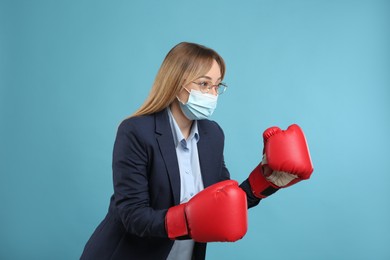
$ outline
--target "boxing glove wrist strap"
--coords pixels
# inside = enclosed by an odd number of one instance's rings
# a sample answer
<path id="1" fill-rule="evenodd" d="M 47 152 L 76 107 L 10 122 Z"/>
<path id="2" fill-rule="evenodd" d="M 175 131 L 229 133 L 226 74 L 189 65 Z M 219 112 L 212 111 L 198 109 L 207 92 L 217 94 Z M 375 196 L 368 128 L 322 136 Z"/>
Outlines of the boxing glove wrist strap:
<path id="1" fill-rule="evenodd" d="M 166 230 L 169 238 L 172 239 L 176 239 L 187 236 L 188 234 L 187 224 L 184 210 L 186 203 L 184 203 L 179 205 L 169 208 L 166 215 L 165 222 Z"/>
<path id="2" fill-rule="evenodd" d="M 263 173 L 262 166 L 261 162 L 251 173 L 249 176 L 249 181 L 252 191 L 253 194 L 258 198 L 265 198 L 271 195 L 276 192 L 279 188 L 279 187 L 267 180 Z"/>

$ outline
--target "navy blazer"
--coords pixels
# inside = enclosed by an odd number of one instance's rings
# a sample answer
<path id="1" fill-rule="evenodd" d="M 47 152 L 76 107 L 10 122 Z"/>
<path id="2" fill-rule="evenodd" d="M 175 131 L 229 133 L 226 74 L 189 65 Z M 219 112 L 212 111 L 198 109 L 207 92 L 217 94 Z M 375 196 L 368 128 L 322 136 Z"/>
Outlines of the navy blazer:
<path id="1" fill-rule="evenodd" d="M 81 259 L 166 259 L 174 242 L 168 238 L 165 226 L 165 216 L 168 208 L 180 204 L 180 176 L 173 136 L 171 129 L 167 109 L 151 115 L 128 118 L 121 123 L 118 129 L 113 152 L 113 175 L 114 193 L 111 198 L 108 212 L 105 218 L 96 229 L 85 246 Z M 200 139 L 197 144 L 202 178 L 205 188 L 217 182 L 230 179 L 230 174 L 225 166 L 223 153 L 224 147 L 224 135 L 222 130 L 216 122 L 208 120 L 201 120 L 197 122 Z M 240 185 L 247 194 L 248 202 L 248 208 L 257 205 L 260 200 L 254 197 L 251 192 L 248 179 Z M 205 259 L 206 243 L 195 243 L 193 259 Z"/>

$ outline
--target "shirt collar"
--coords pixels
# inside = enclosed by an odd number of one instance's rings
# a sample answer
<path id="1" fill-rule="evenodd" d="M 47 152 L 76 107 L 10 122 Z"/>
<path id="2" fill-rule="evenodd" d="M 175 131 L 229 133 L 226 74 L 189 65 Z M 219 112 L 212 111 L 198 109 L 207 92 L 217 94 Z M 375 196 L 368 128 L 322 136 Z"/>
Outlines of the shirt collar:
<path id="1" fill-rule="evenodd" d="M 166 109 L 168 110 L 169 120 L 173 136 L 175 147 L 177 147 L 179 143 L 186 143 L 186 141 L 169 107 Z M 191 127 L 190 133 L 187 139 L 188 140 L 192 140 L 190 139 L 195 138 L 195 141 L 198 142 L 200 137 L 199 136 L 198 129 L 197 120 L 194 120 Z"/>

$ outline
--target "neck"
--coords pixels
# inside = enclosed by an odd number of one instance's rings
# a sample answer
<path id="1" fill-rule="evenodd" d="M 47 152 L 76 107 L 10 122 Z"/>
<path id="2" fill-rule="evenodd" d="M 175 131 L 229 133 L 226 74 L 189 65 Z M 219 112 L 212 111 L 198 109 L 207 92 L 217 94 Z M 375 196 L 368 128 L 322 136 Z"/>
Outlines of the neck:
<path id="1" fill-rule="evenodd" d="M 182 133 L 185 139 L 187 139 L 189 135 L 193 121 L 188 119 L 183 113 L 179 105 L 178 100 L 175 100 L 171 105 L 170 107 L 172 114 Z"/>

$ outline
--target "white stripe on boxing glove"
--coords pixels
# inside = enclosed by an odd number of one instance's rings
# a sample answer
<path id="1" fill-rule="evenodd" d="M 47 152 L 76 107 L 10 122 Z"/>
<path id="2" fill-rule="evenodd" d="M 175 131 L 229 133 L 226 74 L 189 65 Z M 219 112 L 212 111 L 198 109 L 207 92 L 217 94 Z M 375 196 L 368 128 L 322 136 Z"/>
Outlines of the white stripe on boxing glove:
<path id="1" fill-rule="evenodd" d="M 267 176 L 268 175 L 265 175 L 266 179 L 274 184 L 279 187 L 282 187 L 290 183 L 290 182 L 298 177 L 297 175 L 291 174 L 287 172 L 279 171 L 272 171 L 272 173 Z M 266 154 L 263 154 L 262 163 L 262 165 L 268 165 Z"/>

